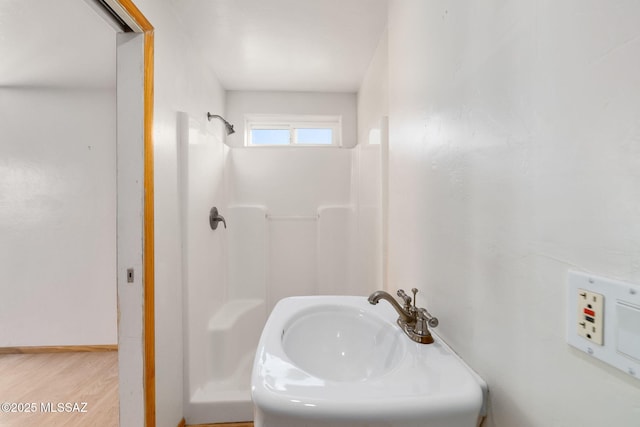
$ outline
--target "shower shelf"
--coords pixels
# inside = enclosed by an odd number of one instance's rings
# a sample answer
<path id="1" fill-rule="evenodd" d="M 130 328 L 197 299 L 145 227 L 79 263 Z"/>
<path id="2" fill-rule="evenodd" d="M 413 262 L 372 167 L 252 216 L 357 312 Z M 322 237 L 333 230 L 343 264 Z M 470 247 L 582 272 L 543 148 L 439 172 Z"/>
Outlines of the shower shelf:
<path id="1" fill-rule="evenodd" d="M 265 218 L 269 220 L 310 220 L 308 221 L 318 220 L 320 216 L 319 214 L 313 215 L 304 216 L 302 215 L 275 215 L 265 214 Z"/>

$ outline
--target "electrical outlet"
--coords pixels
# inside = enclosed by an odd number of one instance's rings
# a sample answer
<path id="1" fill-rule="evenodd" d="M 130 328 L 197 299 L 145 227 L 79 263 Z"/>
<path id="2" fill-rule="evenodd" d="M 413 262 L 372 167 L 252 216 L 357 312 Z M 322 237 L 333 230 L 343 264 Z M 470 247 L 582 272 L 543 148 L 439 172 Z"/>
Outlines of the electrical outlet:
<path id="1" fill-rule="evenodd" d="M 577 298 L 578 302 L 577 325 L 577 334 L 599 345 L 603 345 L 603 336 L 604 329 L 603 325 L 604 315 L 604 296 L 598 293 L 592 292 L 579 288 Z"/>
<path id="2" fill-rule="evenodd" d="M 613 279 L 575 271 L 568 271 L 567 314 L 567 342 L 573 347 L 596 359 L 613 366 L 640 381 L 640 285 Z"/>

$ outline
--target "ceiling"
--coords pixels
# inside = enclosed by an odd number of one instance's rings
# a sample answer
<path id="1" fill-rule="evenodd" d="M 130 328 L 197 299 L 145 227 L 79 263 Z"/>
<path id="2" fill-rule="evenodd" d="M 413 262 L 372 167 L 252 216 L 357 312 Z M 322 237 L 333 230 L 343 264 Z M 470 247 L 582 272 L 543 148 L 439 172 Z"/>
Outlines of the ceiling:
<path id="1" fill-rule="evenodd" d="M 200 50 L 225 89 L 234 90 L 318 91 L 325 92 L 357 92 L 364 75 L 386 26 L 387 0 L 164 0 L 188 33 L 196 48 Z M 82 0 L 0 0 L 0 86 L 115 87 L 115 31 Z M 62 15 L 83 18 L 73 20 L 73 25 L 68 25 L 55 18 Z"/>
<path id="2" fill-rule="evenodd" d="M 387 16 L 387 0 L 171 0 L 175 12 L 198 46 L 226 90 L 273 90 L 296 91 L 350 92 L 357 91 L 386 26 Z"/>

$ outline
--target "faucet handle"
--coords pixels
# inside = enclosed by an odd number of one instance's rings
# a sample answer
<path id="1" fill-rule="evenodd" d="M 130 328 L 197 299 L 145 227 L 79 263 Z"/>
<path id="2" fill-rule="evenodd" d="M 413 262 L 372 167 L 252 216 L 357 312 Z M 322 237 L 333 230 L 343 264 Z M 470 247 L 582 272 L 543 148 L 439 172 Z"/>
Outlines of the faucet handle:
<path id="1" fill-rule="evenodd" d="M 416 288 L 412 288 L 413 298 L 413 303 L 414 309 L 416 306 L 416 294 L 418 293 L 418 289 Z"/>
<path id="2" fill-rule="evenodd" d="M 429 326 L 434 328 L 438 326 L 439 322 L 439 320 L 435 317 L 430 314 L 426 309 L 422 308 L 418 309 L 418 310 L 420 317 L 421 317 L 426 320 L 426 321 Z"/>
<path id="3" fill-rule="evenodd" d="M 401 289 L 400 288 L 397 292 L 397 296 L 398 296 L 404 300 L 404 302 L 405 308 L 406 308 L 410 307 L 411 303 L 412 300 L 410 296 L 406 295 L 405 291 Z"/>

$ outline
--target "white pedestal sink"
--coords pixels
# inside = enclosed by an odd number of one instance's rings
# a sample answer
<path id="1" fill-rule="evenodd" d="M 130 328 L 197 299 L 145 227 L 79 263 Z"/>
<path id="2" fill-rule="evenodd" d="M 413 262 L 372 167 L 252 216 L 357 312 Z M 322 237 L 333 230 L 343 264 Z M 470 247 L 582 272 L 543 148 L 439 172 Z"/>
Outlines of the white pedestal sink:
<path id="1" fill-rule="evenodd" d="M 435 333 L 435 343 L 426 345 L 412 342 L 396 324 L 397 313 L 387 304 L 370 305 L 365 297 L 333 296 L 288 297 L 277 304 L 266 324 L 259 343 L 252 374 L 255 427 L 475 427 L 483 413 L 487 386 Z"/>

